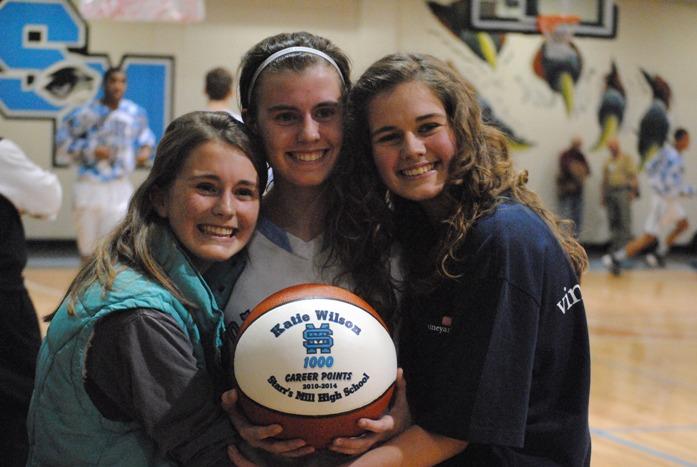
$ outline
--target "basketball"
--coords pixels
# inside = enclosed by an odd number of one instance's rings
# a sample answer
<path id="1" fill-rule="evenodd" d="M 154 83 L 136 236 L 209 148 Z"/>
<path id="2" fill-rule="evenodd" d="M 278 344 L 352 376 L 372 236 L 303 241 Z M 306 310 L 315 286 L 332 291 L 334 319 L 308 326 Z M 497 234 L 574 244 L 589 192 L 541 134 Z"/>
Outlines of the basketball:
<path id="1" fill-rule="evenodd" d="M 317 284 L 301 284 L 278 291 L 260 302 L 250 313 L 240 328 L 234 355 L 234 373 L 239 393 L 239 406 L 251 422 L 257 425 L 281 424 L 283 431 L 278 437 L 285 439 L 301 438 L 316 448 L 326 447 L 334 438 L 356 436 L 362 433 L 355 423 L 361 418 L 378 419 L 384 414 L 394 390 L 397 366 L 395 347 L 386 326 L 376 311 L 360 297 L 340 287 Z"/>

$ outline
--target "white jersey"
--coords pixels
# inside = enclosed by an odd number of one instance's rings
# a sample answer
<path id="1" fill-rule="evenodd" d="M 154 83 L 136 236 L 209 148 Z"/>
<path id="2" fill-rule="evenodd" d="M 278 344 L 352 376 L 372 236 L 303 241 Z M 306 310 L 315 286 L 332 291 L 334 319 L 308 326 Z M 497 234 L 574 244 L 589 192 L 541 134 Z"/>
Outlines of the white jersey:
<path id="1" fill-rule="evenodd" d="M 249 259 L 234 287 L 230 298 L 224 311 L 226 326 L 233 322 L 239 326 L 252 308 L 268 296 L 284 288 L 303 283 L 324 283 L 351 289 L 350 283 L 346 279 L 333 283 L 340 271 L 338 267 L 323 267 L 325 257 L 322 253 L 322 235 L 306 242 L 288 233 L 265 218 L 260 216 L 256 231 L 248 246 Z"/>
<path id="2" fill-rule="evenodd" d="M 346 276 L 342 276 L 340 281 L 334 282 L 341 270 L 335 266 L 323 267 L 325 256 L 322 251 L 323 235 L 306 242 L 290 234 L 263 217 L 259 217 L 257 228 L 247 248 L 249 258 L 243 271 L 236 282 L 224 311 L 226 327 L 237 330 L 253 307 L 270 295 L 284 288 L 303 283 L 321 283 L 339 286 L 351 290 L 352 286 Z M 284 459 L 242 442 L 239 446 L 245 456 L 261 465 L 276 465 L 288 467 L 331 467 L 345 464 L 351 457 L 325 450 L 300 459 Z M 398 274 L 396 257 L 392 257 L 392 270 Z"/>

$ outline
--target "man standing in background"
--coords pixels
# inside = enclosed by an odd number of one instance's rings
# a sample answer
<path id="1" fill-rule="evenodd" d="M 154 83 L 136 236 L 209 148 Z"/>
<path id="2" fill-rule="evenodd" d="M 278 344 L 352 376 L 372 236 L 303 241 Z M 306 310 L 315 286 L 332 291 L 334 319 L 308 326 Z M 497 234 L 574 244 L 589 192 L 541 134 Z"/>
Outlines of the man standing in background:
<path id="1" fill-rule="evenodd" d="M 571 219 L 574 223 L 575 236 L 578 238 L 582 229 L 583 209 L 583 190 L 586 178 L 590 175 L 590 168 L 582 151 L 581 152 L 582 140 L 577 136 L 572 139 L 571 147 L 560 154 L 559 161 L 559 173 L 557 177 L 557 191 L 560 214 L 561 218 Z"/>
<path id="2" fill-rule="evenodd" d="M 222 67 L 216 67 L 207 72 L 205 79 L 205 93 L 207 97 L 206 111 L 222 111 L 226 112 L 239 122 L 241 123 L 242 119 L 241 115 L 234 111 L 231 104 L 234 96 L 233 85 L 233 75 L 226 69 Z M 267 184 L 266 190 L 271 186 L 273 179 L 273 172 L 270 166 L 268 167 Z"/>
<path id="3" fill-rule="evenodd" d="M 205 110 L 212 111 L 224 111 L 230 114 L 238 121 L 242 121 L 240 115 L 232 110 L 232 100 L 234 95 L 233 90 L 233 75 L 227 69 L 220 67 L 215 67 L 206 74 L 205 81 L 205 93 L 207 97 L 207 104 Z"/>
<path id="4" fill-rule="evenodd" d="M 119 68 L 108 68 L 103 77 L 103 98 L 77 109 L 67 116 L 58 130 L 56 140 L 59 154 L 68 157 L 78 165 L 78 177 L 74 187 L 74 213 L 78 247 L 83 263 L 92 254 L 98 241 L 122 220 L 133 190 L 129 177 L 136 165 L 145 166 L 150 159 L 155 142 L 154 134 L 149 128 L 145 109 L 124 97 L 127 85 L 125 73 Z"/>
<path id="5" fill-rule="evenodd" d="M 28 448 L 26 417 L 33 388 L 37 354 L 41 343 L 41 336 L 35 309 L 24 284 L 23 273 L 27 260 L 27 251 L 23 226 L 20 216 L 24 214 L 39 218 L 54 219 L 60 209 L 62 198 L 62 189 L 56 176 L 44 170 L 32 162 L 16 144 L 9 140 L 0 138 L 0 460 L 0 464 L 7 467 L 24 466 L 27 460 Z"/>
<path id="6" fill-rule="evenodd" d="M 632 222 L 631 209 L 631 203 L 636 197 L 638 193 L 637 165 L 630 156 L 622 152 L 618 140 L 614 138 L 607 143 L 610 154 L 603 166 L 603 175 L 601 189 L 603 206 L 606 208 L 610 233 L 610 251 L 616 251 L 629 242 L 632 238 L 631 229 Z"/>

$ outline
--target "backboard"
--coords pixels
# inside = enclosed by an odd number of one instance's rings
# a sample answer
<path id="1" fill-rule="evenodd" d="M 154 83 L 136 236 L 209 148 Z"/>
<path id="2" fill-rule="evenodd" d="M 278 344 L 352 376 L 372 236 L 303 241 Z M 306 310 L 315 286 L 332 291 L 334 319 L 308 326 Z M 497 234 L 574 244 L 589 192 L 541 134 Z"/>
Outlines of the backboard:
<path id="1" fill-rule="evenodd" d="M 574 28 L 573 36 L 607 38 L 615 38 L 617 31 L 618 10 L 613 0 L 470 0 L 469 26 L 472 30 L 502 32 L 513 32 L 535 34 L 540 34 L 537 23 L 538 16 L 558 15 L 579 17 L 580 21 Z"/>

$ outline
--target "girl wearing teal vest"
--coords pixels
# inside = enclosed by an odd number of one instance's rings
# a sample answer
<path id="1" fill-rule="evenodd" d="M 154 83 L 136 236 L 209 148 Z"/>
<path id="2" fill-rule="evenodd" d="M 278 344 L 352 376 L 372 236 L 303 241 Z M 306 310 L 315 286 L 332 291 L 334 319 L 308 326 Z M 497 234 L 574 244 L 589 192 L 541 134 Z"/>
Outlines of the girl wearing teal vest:
<path id="1" fill-rule="evenodd" d="M 258 217 L 260 193 L 266 182 L 266 170 L 243 130 L 228 114 L 220 112 L 192 112 L 171 122 L 158 148 L 153 168 L 130 202 L 127 216 L 102 244 L 73 281 L 64 300 L 55 313 L 39 354 L 36 382 L 28 419 L 30 445 L 29 465 L 71 466 L 86 465 L 122 466 L 187 465 L 229 465 L 226 448 L 235 441 L 235 432 L 226 414 L 220 407 L 220 394 L 229 382 L 222 348 L 224 326 L 221 308 L 230 290 L 211 290 L 203 277 L 213 264 L 228 260 L 242 251 L 250 238 Z M 225 268 L 233 276 L 236 268 Z"/>

